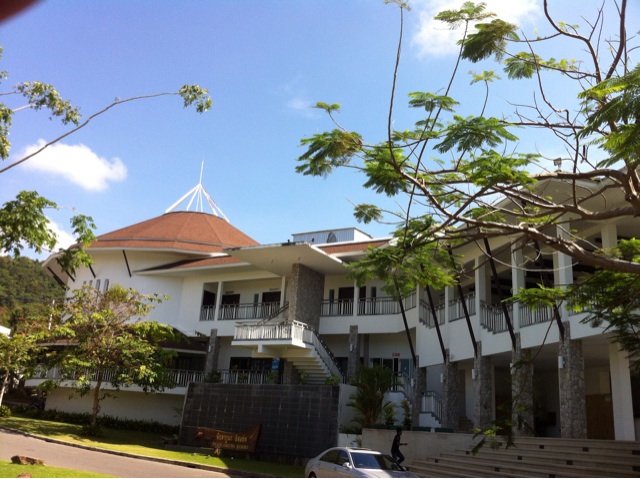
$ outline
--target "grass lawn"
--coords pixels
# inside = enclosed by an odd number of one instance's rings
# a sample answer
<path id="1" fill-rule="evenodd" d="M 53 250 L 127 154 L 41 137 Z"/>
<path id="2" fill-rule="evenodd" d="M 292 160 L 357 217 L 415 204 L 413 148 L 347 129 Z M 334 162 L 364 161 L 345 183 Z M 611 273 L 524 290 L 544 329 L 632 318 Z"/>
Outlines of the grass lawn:
<path id="1" fill-rule="evenodd" d="M 35 435 L 43 436 L 58 440 L 109 450 L 114 450 L 138 455 L 162 458 L 209 465 L 224 468 L 271 475 L 277 477 L 304 477 L 303 467 L 272 463 L 222 456 L 211 456 L 206 452 L 182 452 L 165 449 L 161 443 L 159 434 L 154 434 L 137 431 L 126 431 L 104 428 L 104 437 L 96 438 L 89 438 L 80 436 L 81 426 L 70 424 L 40 420 L 17 416 L 6 418 L 0 418 L 0 426 L 11 428 Z M 17 475 L 5 475 L 0 468 L 0 477 L 13 477 Z M 40 476 L 38 471 L 38 477 L 72 477 L 70 476 Z"/>
<path id="2" fill-rule="evenodd" d="M 40 465 L 28 465 L 14 464 L 9 461 L 0 461 L 0 477 L 8 478 L 11 477 L 16 477 L 22 473 L 28 473 L 32 475 L 32 477 L 45 478 L 72 478 L 95 477 L 105 478 L 108 477 L 115 477 L 90 472 Z"/>

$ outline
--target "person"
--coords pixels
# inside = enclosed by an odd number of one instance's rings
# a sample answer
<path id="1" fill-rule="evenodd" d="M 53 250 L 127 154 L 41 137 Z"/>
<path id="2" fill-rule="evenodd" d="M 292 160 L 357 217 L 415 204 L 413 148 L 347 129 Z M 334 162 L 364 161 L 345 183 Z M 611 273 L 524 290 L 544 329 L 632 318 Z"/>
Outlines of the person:
<path id="1" fill-rule="evenodd" d="M 401 427 L 397 429 L 396 434 L 393 440 L 391 451 L 392 458 L 399 464 L 400 464 L 405 460 L 405 456 L 400 452 L 400 446 L 407 445 L 407 443 L 401 443 L 402 429 Z"/>

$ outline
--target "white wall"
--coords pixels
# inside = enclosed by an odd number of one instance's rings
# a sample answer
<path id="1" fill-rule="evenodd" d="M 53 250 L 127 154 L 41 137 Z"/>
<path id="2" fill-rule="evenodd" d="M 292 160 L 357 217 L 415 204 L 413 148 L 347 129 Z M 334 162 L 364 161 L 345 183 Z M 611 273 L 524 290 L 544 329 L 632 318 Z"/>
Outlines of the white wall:
<path id="1" fill-rule="evenodd" d="M 157 393 L 151 394 L 123 391 L 117 392 L 113 391 L 114 397 L 110 397 L 102 401 L 100 414 L 129 419 L 154 421 L 165 424 L 174 425 L 179 425 L 185 396 Z M 75 396 L 70 401 L 69 397 L 71 390 L 67 388 L 56 388 L 47 395 L 46 410 L 52 409 L 64 412 L 85 413 L 90 413 L 92 408 L 92 397 L 88 395 L 82 396 Z"/>

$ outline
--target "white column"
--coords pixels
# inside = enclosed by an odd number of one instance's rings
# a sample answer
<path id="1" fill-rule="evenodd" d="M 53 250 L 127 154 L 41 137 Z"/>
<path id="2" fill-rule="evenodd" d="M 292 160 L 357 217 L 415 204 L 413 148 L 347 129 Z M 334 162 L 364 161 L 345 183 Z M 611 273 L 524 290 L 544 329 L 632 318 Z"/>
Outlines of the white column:
<path id="1" fill-rule="evenodd" d="M 514 242 L 511 247 L 511 267 L 512 289 L 512 295 L 518 293 L 520 289 L 524 288 L 526 286 L 525 275 L 525 264 L 523 256 L 522 246 L 519 246 Z M 514 303 L 512 313 L 512 321 L 514 332 L 519 331 L 520 327 L 521 317 L 520 303 Z"/>
<path id="2" fill-rule="evenodd" d="M 556 252 L 554 255 L 554 281 L 555 285 L 564 287 L 573 284 L 573 259 L 568 255 L 561 252 Z M 570 228 L 570 224 L 557 225 L 557 236 L 566 240 L 569 236 L 568 231 Z M 562 319 L 565 321 L 569 319 L 569 312 L 565 306 L 561 310 Z"/>
<path id="3" fill-rule="evenodd" d="M 616 343 L 611 343 L 609 347 L 609 361 L 611 381 L 611 388 L 614 422 L 615 440 L 636 441 L 634 422 L 629 362 L 626 351 L 621 351 Z"/>
<path id="4" fill-rule="evenodd" d="M 280 307 L 281 309 L 284 305 L 286 301 L 286 278 L 284 275 L 281 280 L 281 288 Z"/>
<path id="5" fill-rule="evenodd" d="M 601 231 L 602 237 L 602 248 L 607 249 L 617 246 L 618 241 L 617 236 L 617 229 L 616 225 L 611 223 L 604 226 Z"/>
<path id="6" fill-rule="evenodd" d="M 487 277 L 487 258 L 480 256 L 475 258 L 475 298 L 476 314 L 481 318 L 482 310 L 482 304 L 487 302 L 489 299 L 488 293 L 490 290 L 490 278 Z"/>
<path id="7" fill-rule="evenodd" d="M 355 281 L 354 282 L 354 293 L 353 306 L 353 310 L 352 315 L 354 316 L 358 316 L 359 300 L 359 289 L 360 289 Z"/>
<path id="8" fill-rule="evenodd" d="M 216 303 L 215 308 L 214 319 L 216 322 L 219 318 L 220 314 L 221 303 L 223 292 L 224 282 L 219 280 L 218 285 L 216 297 Z"/>

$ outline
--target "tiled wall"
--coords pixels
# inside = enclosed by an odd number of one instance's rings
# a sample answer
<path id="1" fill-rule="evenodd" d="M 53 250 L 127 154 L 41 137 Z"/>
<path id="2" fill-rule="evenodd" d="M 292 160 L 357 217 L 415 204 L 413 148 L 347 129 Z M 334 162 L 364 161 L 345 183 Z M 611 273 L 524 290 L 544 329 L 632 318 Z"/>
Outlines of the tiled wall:
<path id="1" fill-rule="evenodd" d="M 311 458 L 328 448 L 336 445 L 338 432 L 339 387 L 323 385 L 234 385 L 203 383 L 191 383 L 185 402 L 179 440 L 179 445 L 202 447 L 206 446 L 194 438 L 197 428 L 202 427 L 218 429 L 230 432 L 244 432 L 261 423 L 261 432 L 257 442 L 256 456 L 287 456 L 299 458 Z"/>

